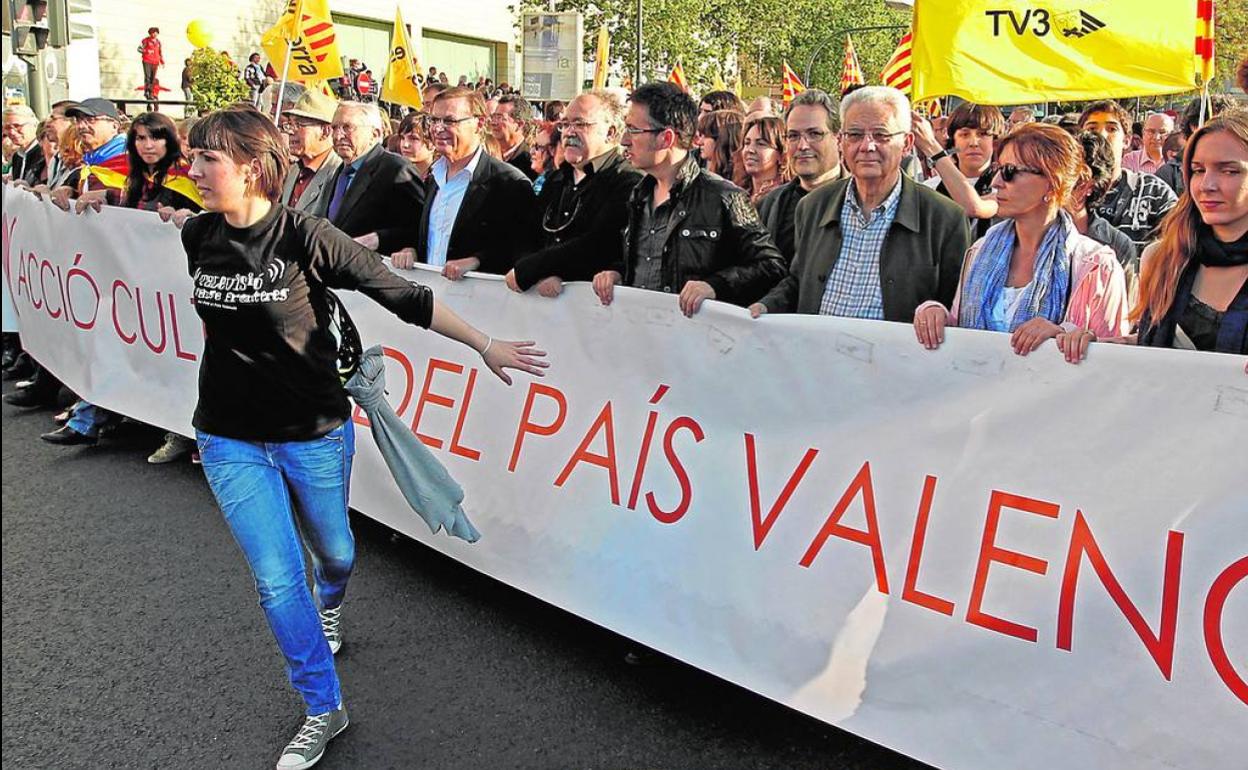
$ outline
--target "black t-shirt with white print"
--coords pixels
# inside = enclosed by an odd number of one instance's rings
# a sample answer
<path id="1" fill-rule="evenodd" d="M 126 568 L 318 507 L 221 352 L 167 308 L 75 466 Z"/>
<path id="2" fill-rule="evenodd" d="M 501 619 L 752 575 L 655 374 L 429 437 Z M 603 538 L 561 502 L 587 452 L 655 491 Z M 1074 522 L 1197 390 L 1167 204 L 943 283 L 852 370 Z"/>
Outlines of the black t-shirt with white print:
<path id="1" fill-rule="evenodd" d="M 432 291 L 393 274 L 375 253 L 359 245 L 323 219 L 307 215 L 277 204 L 263 219 L 248 228 L 232 228 L 221 214 L 204 214 L 186 221 L 181 235 L 194 285 L 194 302 L 205 327 L 206 341 L 199 374 L 199 398 L 192 424 L 202 432 L 249 441 L 298 441 L 315 439 L 340 426 L 349 416 L 349 403 L 337 372 L 337 342 L 331 330 L 327 289 L 358 289 L 407 322 L 427 328 L 432 320 Z"/>

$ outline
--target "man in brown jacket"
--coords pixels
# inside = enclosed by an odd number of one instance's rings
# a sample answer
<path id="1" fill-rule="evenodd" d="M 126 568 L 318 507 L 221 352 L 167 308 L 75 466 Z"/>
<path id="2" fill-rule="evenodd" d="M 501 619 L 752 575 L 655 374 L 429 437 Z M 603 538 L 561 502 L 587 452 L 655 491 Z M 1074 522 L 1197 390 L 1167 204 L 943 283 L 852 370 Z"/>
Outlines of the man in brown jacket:
<path id="1" fill-rule="evenodd" d="M 901 174 L 900 164 L 912 146 L 910 105 L 904 94 L 883 86 L 859 89 L 841 100 L 841 151 L 851 177 L 815 189 L 798 204 L 795 219 L 796 252 L 789 273 L 761 301 L 749 307 L 754 318 L 768 312 L 792 312 L 911 322 L 916 306 L 930 299 L 951 303 L 957 289 L 963 257 L 971 241 L 964 213 L 954 202 Z"/>

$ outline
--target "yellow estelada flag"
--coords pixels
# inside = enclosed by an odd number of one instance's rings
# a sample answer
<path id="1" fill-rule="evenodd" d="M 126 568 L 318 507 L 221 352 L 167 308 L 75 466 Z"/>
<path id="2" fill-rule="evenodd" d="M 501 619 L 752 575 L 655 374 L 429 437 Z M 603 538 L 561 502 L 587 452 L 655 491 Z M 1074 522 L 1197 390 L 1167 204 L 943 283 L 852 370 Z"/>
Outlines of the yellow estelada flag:
<path id="1" fill-rule="evenodd" d="M 396 5 L 396 16 L 391 40 L 389 64 L 381 87 L 380 100 L 405 105 L 420 110 L 423 106 L 423 100 L 420 88 L 417 84 L 415 78 L 421 71 L 420 65 L 410 45 L 406 27 L 403 22 L 400 9 Z"/>
<path id="2" fill-rule="evenodd" d="M 1049 0 L 1039 8 L 1017 3 L 1004 8 L 999 0 L 916 0 L 913 21 L 913 45 L 911 67 L 914 101 L 953 94 L 977 104 L 999 105 L 1047 101 L 1069 101 L 1176 93 L 1194 89 L 1193 50 L 1197 35 L 1198 0 L 1139 0 L 1135 2 L 1089 3 L 1084 0 Z"/>
<path id="3" fill-rule="evenodd" d="M 280 77 L 284 76 L 299 82 L 337 78 L 344 75 L 328 0 L 287 0 L 286 9 L 275 25 L 261 37 L 261 47 Z M 280 70 L 286 61 L 289 46 L 289 65 L 285 74 Z"/>
<path id="4" fill-rule="evenodd" d="M 609 67 L 609 34 L 605 23 L 598 32 L 593 83 L 593 89 L 601 89 L 606 86 Z"/>

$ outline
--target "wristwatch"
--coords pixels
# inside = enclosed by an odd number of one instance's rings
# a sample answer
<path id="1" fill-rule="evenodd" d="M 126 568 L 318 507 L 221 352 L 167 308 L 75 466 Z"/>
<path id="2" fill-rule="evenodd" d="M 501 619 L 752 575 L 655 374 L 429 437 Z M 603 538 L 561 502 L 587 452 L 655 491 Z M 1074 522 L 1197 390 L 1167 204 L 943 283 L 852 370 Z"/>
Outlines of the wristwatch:
<path id="1" fill-rule="evenodd" d="M 941 158 L 950 157 L 948 153 L 944 148 L 935 153 L 930 156 L 929 161 L 933 167 Z"/>

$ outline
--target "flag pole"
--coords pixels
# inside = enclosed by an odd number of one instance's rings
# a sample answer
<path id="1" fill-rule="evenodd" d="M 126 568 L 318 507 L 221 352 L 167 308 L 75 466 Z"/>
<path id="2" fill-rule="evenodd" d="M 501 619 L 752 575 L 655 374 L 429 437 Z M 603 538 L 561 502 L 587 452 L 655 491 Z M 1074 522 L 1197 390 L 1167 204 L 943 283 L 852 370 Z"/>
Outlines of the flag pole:
<path id="1" fill-rule="evenodd" d="M 281 83 L 279 87 L 278 96 L 274 119 L 275 123 L 279 123 L 284 99 L 284 90 L 288 81 L 289 65 L 293 49 L 293 39 L 287 41 L 288 42 Z"/>

